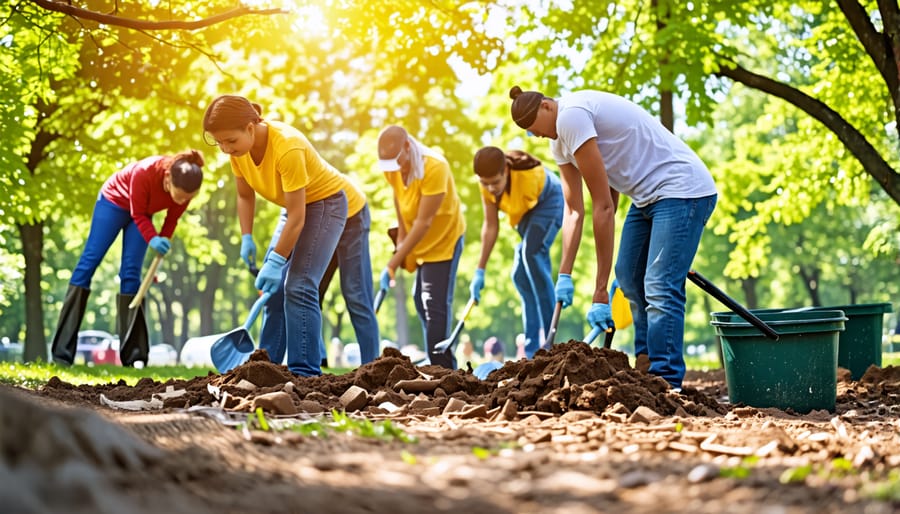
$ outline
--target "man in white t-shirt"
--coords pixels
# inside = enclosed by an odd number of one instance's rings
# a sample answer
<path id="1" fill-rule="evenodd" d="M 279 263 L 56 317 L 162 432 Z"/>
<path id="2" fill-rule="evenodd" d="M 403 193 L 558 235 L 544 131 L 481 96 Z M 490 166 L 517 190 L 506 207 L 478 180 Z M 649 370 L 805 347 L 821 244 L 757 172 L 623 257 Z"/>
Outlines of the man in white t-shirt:
<path id="1" fill-rule="evenodd" d="M 630 302 L 635 329 L 635 354 L 650 357 L 650 373 L 664 378 L 673 388 L 680 389 L 685 371 L 683 349 L 686 278 L 705 226 L 716 204 L 717 191 L 709 170 L 691 149 L 642 108 L 622 97 L 601 91 L 577 91 L 555 99 L 514 86 L 510 92 L 512 118 L 517 125 L 534 135 L 551 139 L 551 150 L 560 170 L 566 206 L 562 230 L 563 248 L 556 288 L 557 299 L 564 307 L 571 305 L 574 293 L 571 274 L 581 237 L 585 212 L 582 179 L 591 197 L 597 270 L 592 305 L 586 318 L 592 327 L 605 330 L 613 327 L 608 286 L 614 251 L 615 213 L 620 192 L 631 198 L 632 204 L 623 225 L 615 274 L 618 285 Z"/>

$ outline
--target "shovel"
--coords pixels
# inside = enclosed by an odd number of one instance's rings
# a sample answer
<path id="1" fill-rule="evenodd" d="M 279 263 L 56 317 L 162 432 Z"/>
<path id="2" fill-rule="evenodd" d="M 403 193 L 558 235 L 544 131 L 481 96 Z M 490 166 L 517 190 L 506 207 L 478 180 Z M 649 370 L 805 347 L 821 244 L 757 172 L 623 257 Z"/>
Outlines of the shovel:
<path id="1" fill-rule="evenodd" d="M 451 334 L 448 338 L 437 343 L 432 351 L 433 354 L 441 354 L 448 350 L 452 350 L 464 326 L 464 324 L 472 309 L 477 302 L 474 298 L 470 298 L 467 303 L 461 318 Z"/>
<path id="2" fill-rule="evenodd" d="M 211 360 L 216 368 L 220 373 L 225 373 L 242 364 L 248 360 L 250 355 L 255 350 L 255 345 L 249 331 L 261 312 L 263 306 L 270 297 L 272 293 L 264 293 L 256 300 L 244 325 L 224 334 L 212 344 L 210 351 Z"/>
<path id="3" fill-rule="evenodd" d="M 739 304 L 725 293 L 710 282 L 704 277 L 694 270 L 690 270 L 687 277 L 698 286 L 759 330 L 763 332 L 766 337 L 773 340 L 778 340 L 780 336 L 773 328 Z"/>

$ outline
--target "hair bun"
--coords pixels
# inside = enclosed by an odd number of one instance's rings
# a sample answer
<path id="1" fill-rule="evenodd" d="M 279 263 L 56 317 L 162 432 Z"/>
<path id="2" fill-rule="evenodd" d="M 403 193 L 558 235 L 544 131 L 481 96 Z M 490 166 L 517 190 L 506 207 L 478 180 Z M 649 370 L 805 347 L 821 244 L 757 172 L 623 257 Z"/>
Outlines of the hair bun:
<path id="1" fill-rule="evenodd" d="M 511 88 L 509 92 L 509 97 L 514 100 L 524 91 L 517 85 Z"/>

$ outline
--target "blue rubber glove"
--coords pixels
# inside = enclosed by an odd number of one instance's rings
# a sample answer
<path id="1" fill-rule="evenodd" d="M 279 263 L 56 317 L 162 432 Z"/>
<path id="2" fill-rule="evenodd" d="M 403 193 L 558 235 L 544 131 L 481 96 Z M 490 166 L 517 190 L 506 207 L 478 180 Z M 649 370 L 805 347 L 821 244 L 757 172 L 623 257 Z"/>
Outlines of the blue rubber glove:
<path id="1" fill-rule="evenodd" d="M 612 304 L 612 300 L 616 292 L 619 288 L 617 279 L 614 279 L 611 285 L 611 289 L 609 295 L 610 304 Z"/>
<path id="2" fill-rule="evenodd" d="M 607 303 L 592 303 L 591 307 L 587 315 L 587 320 L 590 326 L 593 328 L 595 327 L 603 331 L 607 331 L 608 329 L 615 328 L 614 322 L 612 318 L 611 306 Z"/>
<path id="3" fill-rule="evenodd" d="M 165 255 L 169 251 L 171 244 L 169 239 L 161 236 L 154 236 L 149 242 L 149 246 L 160 254 Z"/>
<path id="4" fill-rule="evenodd" d="M 470 285 L 470 295 L 476 302 L 480 302 L 480 293 L 484 286 L 484 281 L 485 269 L 478 268 L 475 272 L 474 276 Z"/>
<path id="5" fill-rule="evenodd" d="M 562 307 L 565 308 L 573 304 L 574 286 L 570 275 L 566 274 L 560 273 L 555 288 L 556 302 L 562 302 Z"/>
<path id="6" fill-rule="evenodd" d="M 288 259 L 273 251 L 272 250 L 267 257 L 255 281 L 255 287 L 265 293 L 276 293 L 282 282 L 282 270 Z"/>
<path id="7" fill-rule="evenodd" d="M 382 272 L 380 276 L 380 288 L 384 290 L 388 290 L 392 286 L 391 282 L 393 281 L 393 274 L 386 267 Z"/>
<path id="8" fill-rule="evenodd" d="M 257 251 L 255 243 L 251 234 L 242 234 L 241 241 L 240 256 L 249 267 L 255 264 L 255 259 Z"/>

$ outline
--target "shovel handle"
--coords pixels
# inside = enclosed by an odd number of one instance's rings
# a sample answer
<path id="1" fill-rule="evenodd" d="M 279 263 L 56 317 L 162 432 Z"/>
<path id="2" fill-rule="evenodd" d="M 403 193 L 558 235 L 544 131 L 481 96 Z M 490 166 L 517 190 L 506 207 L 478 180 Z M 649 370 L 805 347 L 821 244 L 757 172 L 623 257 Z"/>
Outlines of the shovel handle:
<path id="1" fill-rule="evenodd" d="M 129 305 L 129 309 L 133 309 L 140 305 L 154 278 L 163 257 L 162 254 L 157 253 L 153 260 L 137 293 Z"/>
<path id="2" fill-rule="evenodd" d="M 252 307 L 247 319 L 244 325 L 244 329 L 248 330 L 252 327 L 259 315 L 264 305 L 268 301 L 272 294 L 270 293 L 263 293 L 255 302 Z"/>
<path id="3" fill-rule="evenodd" d="M 770 326 L 734 300 L 700 274 L 694 270 L 689 270 L 687 277 L 702 289 L 752 325 L 763 332 L 768 338 L 777 341 L 780 335 Z"/>

